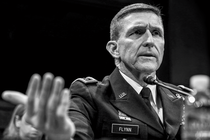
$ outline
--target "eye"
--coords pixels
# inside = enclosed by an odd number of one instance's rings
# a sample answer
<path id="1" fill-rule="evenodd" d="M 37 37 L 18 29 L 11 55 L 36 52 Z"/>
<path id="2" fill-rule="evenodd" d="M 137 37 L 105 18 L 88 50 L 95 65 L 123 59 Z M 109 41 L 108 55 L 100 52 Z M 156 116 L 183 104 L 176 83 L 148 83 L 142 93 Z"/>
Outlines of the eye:
<path id="1" fill-rule="evenodd" d="M 141 30 L 143 29 L 139 30 L 141 29 L 134 31 L 134 35 L 135 34 L 141 35 L 145 33 L 145 30 Z"/>
<path id="2" fill-rule="evenodd" d="M 162 36 L 162 33 L 158 30 L 153 30 L 152 33 L 153 36 Z"/>
<path id="3" fill-rule="evenodd" d="M 130 35 L 132 37 L 136 37 L 137 38 L 143 35 L 146 31 L 146 29 L 144 28 L 139 28 L 137 29 L 132 31 Z"/>

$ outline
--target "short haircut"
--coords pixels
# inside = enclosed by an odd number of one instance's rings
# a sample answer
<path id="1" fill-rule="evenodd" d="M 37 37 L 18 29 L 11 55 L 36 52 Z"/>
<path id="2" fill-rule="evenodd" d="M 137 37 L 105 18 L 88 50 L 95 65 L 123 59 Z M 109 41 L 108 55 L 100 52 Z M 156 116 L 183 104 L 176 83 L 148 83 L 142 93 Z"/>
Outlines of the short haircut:
<path id="1" fill-rule="evenodd" d="M 3 133 L 3 136 L 5 140 L 14 140 L 19 138 L 19 129 L 16 125 L 15 122 L 16 124 L 16 116 L 19 116 L 19 119 L 22 119 L 23 114 L 24 116 L 25 109 L 25 105 L 20 104 L 16 106 L 12 114 L 10 121 L 8 125 L 5 129 Z"/>
<path id="2" fill-rule="evenodd" d="M 160 18 L 162 22 L 161 11 L 158 7 L 157 7 L 150 5 L 142 3 L 136 3 L 134 4 L 133 4 L 126 6 L 119 11 L 114 17 L 111 22 L 110 27 L 110 39 L 113 40 L 118 40 L 119 38 L 120 32 L 122 28 L 121 19 L 122 19 L 128 15 L 132 13 L 139 12 L 153 12 L 155 14 L 159 17 L 160 17 Z"/>

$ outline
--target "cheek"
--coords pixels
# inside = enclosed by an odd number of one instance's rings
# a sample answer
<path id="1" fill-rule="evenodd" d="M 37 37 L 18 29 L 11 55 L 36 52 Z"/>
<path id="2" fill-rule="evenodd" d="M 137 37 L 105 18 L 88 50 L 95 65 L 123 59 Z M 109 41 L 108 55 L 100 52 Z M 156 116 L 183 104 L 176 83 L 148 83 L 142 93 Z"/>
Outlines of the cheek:
<path id="1" fill-rule="evenodd" d="M 159 57 L 160 61 L 161 62 L 162 62 L 164 54 L 164 47 L 160 47 Z"/>
<path id="2" fill-rule="evenodd" d="M 161 42 L 160 40 L 158 44 L 160 45 L 158 45 L 161 52 L 163 53 L 165 48 L 164 45 L 165 47 L 165 41 L 163 39 Z"/>
<path id="3" fill-rule="evenodd" d="M 138 49 L 134 47 L 134 45 L 133 47 L 131 43 L 125 43 L 125 45 L 122 45 L 120 49 L 120 51 L 121 59 L 127 61 L 132 61 L 133 58 L 134 60 L 137 50 Z"/>
<path id="4" fill-rule="evenodd" d="M 30 132 L 31 126 L 24 123 L 22 123 L 20 127 L 20 128 L 22 131 L 27 133 L 29 130 Z"/>

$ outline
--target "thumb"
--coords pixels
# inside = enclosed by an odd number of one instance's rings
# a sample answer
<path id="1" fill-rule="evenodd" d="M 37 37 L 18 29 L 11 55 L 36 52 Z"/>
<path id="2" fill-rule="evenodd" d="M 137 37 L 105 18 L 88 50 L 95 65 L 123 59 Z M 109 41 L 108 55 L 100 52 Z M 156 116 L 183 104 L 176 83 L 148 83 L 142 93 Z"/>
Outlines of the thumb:
<path id="1" fill-rule="evenodd" d="M 17 91 L 13 91 L 7 90 L 8 91 L 4 91 L 2 94 L 2 98 L 5 100 L 14 104 L 24 104 L 24 106 L 27 102 L 28 97 L 27 99 L 27 97 L 28 96 L 23 93 Z"/>

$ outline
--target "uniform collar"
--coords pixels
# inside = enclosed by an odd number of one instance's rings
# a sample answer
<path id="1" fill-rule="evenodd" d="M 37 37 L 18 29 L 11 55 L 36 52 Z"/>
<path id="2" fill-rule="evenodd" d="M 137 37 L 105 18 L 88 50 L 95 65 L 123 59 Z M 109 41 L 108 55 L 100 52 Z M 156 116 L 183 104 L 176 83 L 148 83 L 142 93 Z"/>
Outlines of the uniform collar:
<path id="1" fill-rule="evenodd" d="M 136 82 L 132 79 L 119 70 L 120 73 L 127 83 L 132 86 L 135 91 L 139 94 L 143 87 Z M 156 96 L 157 96 L 156 89 L 156 85 L 147 85 L 148 89 L 149 87 L 152 93 L 153 99 L 155 99 L 154 101 L 156 105 Z M 155 77 L 156 79 L 156 76 Z"/>

